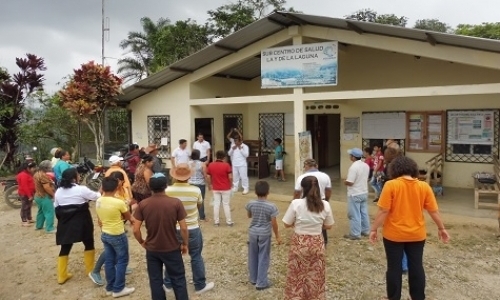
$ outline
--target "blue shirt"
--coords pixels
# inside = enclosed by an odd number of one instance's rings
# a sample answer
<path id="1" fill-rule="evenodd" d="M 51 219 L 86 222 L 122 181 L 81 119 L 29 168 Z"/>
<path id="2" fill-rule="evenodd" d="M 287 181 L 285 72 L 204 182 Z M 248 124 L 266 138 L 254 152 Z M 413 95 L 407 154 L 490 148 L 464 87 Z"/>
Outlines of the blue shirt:
<path id="1" fill-rule="evenodd" d="M 275 159 L 278 160 L 282 160 L 283 158 L 283 148 L 281 144 L 275 147 Z"/>
<path id="2" fill-rule="evenodd" d="M 53 169 L 54 174 L 57 182 L 60 182 L 62 177 L 62 173 L 66 170 L 72 167 L 71 166 L 68 162 L 67 162 L 61 159 L 59 159 L 55 165 Z"/>
<path id="3" fill-rule="evenodd" d="M 271 221 L 273 217 L 277 217 L 279 213 L 276 205 L 266 200 L 251 200 L 245 207 L 247 211 L 251 213 L 252 217 L 251 222 L 249 228 L 249 234 L 252 235 L 264 236 L 268 236 L 272 235 L 272 228 Z"/>

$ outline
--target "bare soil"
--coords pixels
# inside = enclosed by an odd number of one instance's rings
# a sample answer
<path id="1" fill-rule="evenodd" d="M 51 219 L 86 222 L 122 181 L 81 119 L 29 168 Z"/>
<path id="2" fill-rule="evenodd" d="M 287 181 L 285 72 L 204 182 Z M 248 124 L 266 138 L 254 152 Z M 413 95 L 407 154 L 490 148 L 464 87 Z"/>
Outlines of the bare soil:
<path id="1" fill-rule="evenodd" d="M 83 244 L 75 245 L 70 256 L 69 270 L 75 276 L 62 286 L 56 283 L 56 260 L 59 249 L 55 244 L 55 236 L 20 226 L 19 211 L 7 207 L 0 192 L 0 289 L 0 300 L 29 299 L 106 299 L 104 289 L 93 284 L 84 272 L 83 261 Z M 437 241 L 435 224 L 428 224 L 429 236 L 425 249 L 424 260 L 427 276 L 427 299 L 500 299 L 498 284 L 500 280 L 500 242 L 496 237 L 497 225 L 496 220 L 471 218 L 444 214 L 444 219 L 453 240 L 447 246 Z M 253 196 L 237 194 L 232 200 L 234 227 L 215 227 L 210 223 L 202 223 L 205 247 L 203 252 L 207 271 L 207 280 L 215 282 L 215 289 L 200 296 L 195 294 L 193 285 L 189 284 L 190 299 L 243 299 L 247 300 L 268 299 L 282 299 L 285 284 L 288 246 L 291 231 L 280 227 L 285 244 L 272 246 L 270 277 L 274 284 L 272 288 L 258 292 L 247 280 L 246 254 L 247 228 L 249 222 L 243 207 Z M 327 299 L 379 299 L 385 295 L 385 254 L 381 242 L 373 247 L 367 240 L 347 241 L 341 238 L 349 230 L 346 215 L 346 204 L 342 202 L 332 202 L 336 224 L 329 233 L 330 241 L 327 250 Z M 127 276 L 127 285 L 137 289 L 128 299 L 149 299 L 150 295 L 144 250 L 137 243 L 129 230 L 130 242 L 130 265 L 134 272 Z M 291 196 L 271 195 L 270 199 L 277 204 L 282 216 L 288 205 Z M 98 230 L 95 231 L 97 256 L 103 249 Z M 185 257 L 187 281 L 192 278 L 189 262 L 189 257 Z M 405 276 L 403 299 L 408 297 L 407 280 Z M 212 213 L 209 197 L 206 208 L 211 219 Z M 371 215 L 375 213 L 377 207 L 371 206 Z M 36 205 L 32 210 L 35 217 L 37 209 Z M 173 294 L 169 294 L 167 299 L 173 299 Z"/>

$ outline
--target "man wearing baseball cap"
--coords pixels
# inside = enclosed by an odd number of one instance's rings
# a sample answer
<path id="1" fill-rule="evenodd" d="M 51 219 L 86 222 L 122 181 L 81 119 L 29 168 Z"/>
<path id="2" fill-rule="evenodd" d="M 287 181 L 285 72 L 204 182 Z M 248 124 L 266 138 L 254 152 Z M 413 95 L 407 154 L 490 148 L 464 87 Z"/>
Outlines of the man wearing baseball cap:
<path id="1" fill-rule="evenodd" d="M 370 232 L 370 221 L 369 219 L 367 202 L 368 196 L 368 188 L 369 166 L 362 161 L 363 151 L 358 148 L 353 148 L 348 150 L 352 164 L 348 171 L 347 177 L 344 183 L 347 187 L 348 217 L 350 221 L 350 233 L 345 235 L 343 237 L 352 240 L 359 240 L 363 236 L 368 236 Z"/>

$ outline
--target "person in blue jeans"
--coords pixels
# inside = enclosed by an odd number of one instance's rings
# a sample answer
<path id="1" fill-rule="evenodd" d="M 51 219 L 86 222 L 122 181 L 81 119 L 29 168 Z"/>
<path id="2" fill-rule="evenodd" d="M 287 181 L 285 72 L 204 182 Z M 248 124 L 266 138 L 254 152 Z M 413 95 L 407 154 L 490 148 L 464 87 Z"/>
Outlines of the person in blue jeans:
<path id="1" fill-rule="evenodd" d="M 98 258 L 95 264 L 94 268 L 89 275 L 89 276 L 94 283 L 101 286 L 105 284 L 104 280 L 103 280 L 101 275 L 100 272 L 102 268 L 105 263 L 105 251 L 103 251 Z M 128 275 L 132 273 L 132 270 L 127 266 L 125 274 Z"/>
<path id="2" fill-rule="evenodd" d="M 128 241 L 123 224 L 123 220 L 129 220 L 133 225 L 133 221 L 128 207 L 124 201 L 114 197 L 119 183 L 117 179 L 113 177 L 105 177 L 102 182 L 103 196 L 98 199 L 96 203 L 96 210 L 102 229 L 101 239 L 104 245 L 105 253 L 105 272 L 107 284 L 106 285 L 106 295 L 111 295 L 116 298 L 128 295 L 134 292 L 135 288 L 125 287 L 125 276 L 126 270 L 129 260 L 129 252 Z"/>
<path id="3" fill-rule="evenodd" d="M 349 234 L 344 235 L 344 238 L 352 240 L 357 240 L 361 239 L 361 236 L 368 236 L 370 232 L 370 220 L 368 214 L 368 208 L 367 204 L 368 196 L 368 180 L 370 169 L 368 165 L 360 159 L 363 157 L 363 151 L 357 147 L 352 149 L 348 150 L 352 163 L 348 171 L 347 177 L 344 183 L 347 187 L 348 205 L 348 217 L 350 221 L 350 230 Z"/>
<path id="4" fill-rule="evenodd" d="M 188 164 L 181 163 L 177 165 L 175 169 L 171 169 L 170 173 L 171 177 L 175 179 L 175 184 L 166 188 L 165 193 L 167 196 L 181 200 L 183 206 L 187 214 L 185 221 L 188 228 L 189 237 L 188 244 L 188 252 L 191 259 L 191 266 L 196 294 L 201 294 L 214 288 L 214 282 L 206 282 L 205 271 L 205 266 L 202 255 L 203 245 L 203 239 L 201 230 L 199 224 L 199 208 L 203 201 L 202 195 L 199 188 L 188 183 L 188 181 L 192 174 L 192 170 Z M 165 269 L 164 276 L 164 290 L 167 292 L 172 291 L 172 282 L 167 269 Z M 182 239 L 179 225 L 177 229 L 177 237 L 180 243 Z"/>
<path id="5" fill-rule="evenodd" d="M 207 175 L 206 170 L 206 164 L 200 160 L 200 150 L 194 149 L 191 154 L 191 168 L 193 171 L 192 176 L 189 178 L 188 183 L 197 187 L 201 190 L 202 202 L 198 209 L 199 215 L 199 221 L 207 221 L 205 215 L 204 202 L 206 191 L 206 183 L 205 179 Z"/>
<path id="6" fill-rule="evenodd" d="M 278 229 L 278 225 L 276 219 L 279 213 L 276 205 L 268 201 L 267 197 L 269 193 L 269 184 L 265 181 L 258 181 L 255 186 L 255 192 L 258 198 L 249 202 L 246 206 L 247 214 L 251 221 L 249 228 L 248 257 L 248 261 L 249 279 L 251 284 L 255 285 L 257 290 L 263 290 L 270 287 L 271 283 L 268 279 L 268 272 L 270 263 L 270 259 L 272 232 L 273 231 L 276 237 L 278 245 L 281 241 Z"/>

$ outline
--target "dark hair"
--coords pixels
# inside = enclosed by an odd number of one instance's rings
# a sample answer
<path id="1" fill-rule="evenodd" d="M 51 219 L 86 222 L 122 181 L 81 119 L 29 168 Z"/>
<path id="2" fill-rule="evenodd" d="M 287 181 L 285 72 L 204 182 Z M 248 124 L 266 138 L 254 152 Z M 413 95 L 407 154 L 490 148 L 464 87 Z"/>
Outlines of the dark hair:
<path id="1" fill-rule="evenodd" d="M 389 174 L 391 178 L 397 178 L 403 176 L 410 176 L 414 178 L 417 178 L 419 174 L 418 166 L 416 162 L 412 159 L 402 155 L 400 155 L 395 157 L 389 165 Z"/>
<path id="2" fill-rule="evenodd" d="M 60 157 L 55 157 L 57 158 L 61 159 L 61 158 L 67 154 L 68 154 L 68 151 L 64 150 L 60 150 L 59 154 L 58 152 L 59 156 Z M 57 155 L 57 152 L 56 153 Z"/>
<path id="3" fill-rule="evenodd" d="M 226 155 L 225 151 L 221 150 L 218 150 L 216 153 L 216 159 L 222 160 L 223 159 L 227 156 Z"/>
<path id="4" fill-rule="evenodd" d="M 301 186 L 303 191 L 303 195 L 306 199 L 308 211 L 312 212 L 319 213 L 324 210 L 324 205 L 321 198 L 320 190 L 318 182 L 316 176 L 305 176 L 301 182 Z"/>
<path id="5" fill-rule="evenodd" d="M 204 138 L 204 134 L 200 132 L 197 134 L 197 138 L 199 136 L 203 136 Z"/>
<path id="6" fill-rule="evenodd" d="M 152 158 L 154 157 L 148 154 L 146 154 L 142 156 L 142 163 L 150 162 L 153 161 L 154 158 Z"/>
<path id="7" fill-rule="evenodd" d="M 112 172 L 109 177 L 111 177 L 118 180 L 124 181 L 125 179 L 125 178 L 122 172 L 118 171 L 114 171 L 116 172 Z"/>
<path id="8" fill-rule="evenodd" d="M 374 150 L 370 147 L 366 147 L 365 149 L 364 147 L 364 151 L 371 154 L 373 151 Z"/>
<path id="9" fill-rule="evenodd" d="M 382 144 L 378 143 L 376 143 L 372 146 L 375 147 L 382 148 Z"/>
<path id="10" fill-rule="evenodd" d="M 159 193 L 164 192 L 167 187 L 167 178 L 165 177 L 151 177 L 149 181 L 149 186 L 152 192 L 155 193 Z"/>
<path id="11" fill-rule="evenodd" d="M 242 141 L 242 140 L 239 136 L 237 137 L 232 138 L 234 139 L 234 142 L 238 141 Z"/>
<path id="12" fill-rule="evenodd" d="M 268 195 L 269 193 L 270 188 L 268 182 L 266 181 L 257 181 L 255 185 L 255 192 L 258 197 L 264 197 Z"/>
<path id="13" fill-rule="evenodd" d="M 61 178 L 60 184 L 59 185 L 61 188 L 68 189 L 73 187 L 77 180 L 78 176 L 78 172 L 77 172 L 76 168 L 70 168 L 63 171 Z"/>
<path id="14" fill-rule="evenodd" d="M 179 141 L 179 145 L 183 144 L 187 142 L 188 141 L 184 139 L 180 139 Z"/>
<path id="15" fill-rule="evenodd" d="M 35 162 L 29 161 L 24 161 L 21 165 L 18 171 L 18 173 L 23 172 L 21 171 L 26 171 L 31 168 L 35 168 L 37 166 Z"/>
<path id="16" fill-rule="evenodd" d="M 117 189 L 118 185 L 118 179 L 111 176 L 103 178 L 102 183 L 102 190 L 105 192 L 113 192 Z M 115 173 L 117 173 L 116 171 Z"/>
<path id="17" fill-rule="evenodd" d="M 54 156 L 55 158 L 60 159 L 61 157 L 61 155 L 62 149 L 59 148 L 55 151 Z"/>
<path id="18" fill-rule="evenodd" d="M 128 148 L 130 150 L 128 151 L 132 151 L 140 148 L 139 147 L 137 144 L 136 144 L 130 144 Z"/>
<path id="19" fill-rule="evenodd" d="M 193 149 L 191 155 L 191 159 L 194 160 L 199 160 L 200 158 L 200 151 L 197 149 Z"/>
<path id="20" fill-rule="evenodd" d="M 283 143 L 282 142 L 282 139 L 280 138 L 275 138 L 274 141 L 275 141 L 279 144 Z"/>

